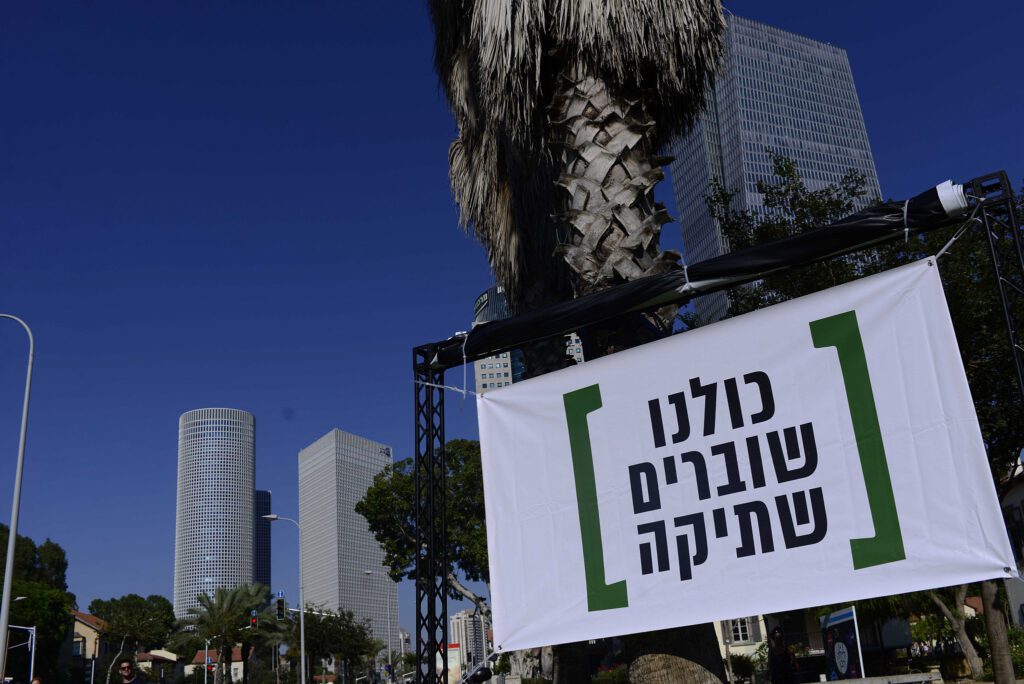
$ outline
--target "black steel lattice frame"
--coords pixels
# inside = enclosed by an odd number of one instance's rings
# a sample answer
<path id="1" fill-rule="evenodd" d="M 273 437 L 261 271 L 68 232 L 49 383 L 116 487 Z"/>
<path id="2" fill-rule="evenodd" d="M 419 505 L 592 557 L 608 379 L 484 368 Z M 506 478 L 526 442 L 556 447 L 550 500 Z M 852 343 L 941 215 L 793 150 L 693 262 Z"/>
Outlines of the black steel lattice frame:
<path id="1" fill-rule="evenodd" d="M 979 218 L 989 244 L 992 266 L 1003 311 L 1010 347 L 1022 400 L 1024 401 L 1024 326 L 1024 251 L 1012 188 L 1005 172 L 998 172 L 977 178 L 965 184 L 964 189 L 971 201 L 979 203 Z"/>
<path id="2" fill-rule="evenodd" d="M 444 449 L 444 371 L 450 366 L 438 361 L 440 351 L 450 340 L 418 346 L 413 351 L 415 422 L 416 531 L 418 548 L 416 559 L 416 588 L 417 618 L 416 622 L 417 684 L 446 684 L 448 673 L 446 654 L 447 640 L 447 577 L 445 501 L 446 469 Z M 978 210 L 979 221 L 985 229 L 1015 366 L 1018 386 L 1024 400 L 1024 252 L 1012 189 L 1005 172 L 997 172 L 966 182 L 963 187 Z M 473 361 L 485 355 L 480 354 L 462 358 L 461 362 Z"/>
<path id="3" fill-rule="evenodd" d="M 445 369 L 432 366 L 438 345 L 429 344 L 414 348 L 413 353 L 415 408 L 415 472 L 417 552 L 416 557 L 416 641 L 417 683 L 446 684 L 448 673 L 446 654 L 447 638 L 447 597 L 445 587 L 447 573 L 445 496 L 446 470 L 444 447 L 444 392 L 442 388 Z M 440 669 L 435 665 L 440 654 Z"/>

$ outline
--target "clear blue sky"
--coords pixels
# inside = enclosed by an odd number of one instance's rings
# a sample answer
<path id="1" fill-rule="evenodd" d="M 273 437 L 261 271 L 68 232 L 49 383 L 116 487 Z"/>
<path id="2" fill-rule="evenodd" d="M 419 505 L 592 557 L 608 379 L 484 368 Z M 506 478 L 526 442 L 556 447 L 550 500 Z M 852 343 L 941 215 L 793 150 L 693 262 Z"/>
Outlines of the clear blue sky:
<path id="1" fill-rule="evenodd" d="M 50 536 L 69 552 L 69 581 L 81 604 L 130 592 L 172 595 L 177 417 L 193 407 L 226 406 L 250 410 L 257 418 L 257 486 L 273 490 L 277 513 L 296 514 L 296 452 L 334 426 L 392 444 L 400 457 L 412 451 L 411 347 L 469 327 L 473 298 L 491 283 L 483 250 L 460 232 L 448 187 L 446 150 L 455 130 L 432 71 L 432 35 L 424 5 L 414 0 L 365 2 L 217 3 L 3 2 L 0 12 L 0 310 L 27 318 L 37 335 L 37 358 L 20 531 L 39 540 Z M 885 196 L 907 197 L 948 178 L 960 181 L 1004 167 L 1018 187 L 1024 170 L 1020 34 L 1024 4 L 1000 0 L 982 6 L 914 1 L 761 2 L 737 0 L 726 5 L 738 14 L 844 47 L 849 54 Z M 20 329 L 7 321 L 0 329 L 0 518 L 8 522 L 26 349 Z M 295 530 L 286 525 L 274 532 L 274 588 L 296 593 Z M 448 396 L 448 436 L 476 437 L 474 403 Z M 401 588 L 402 625 L 412 632 L 414 613 L 411 585 Z M 678 226 L 668 225 L 665 243 L 678 247 Z M 660 199 L 672 204 L 668 183 L 660 187 Z"/>

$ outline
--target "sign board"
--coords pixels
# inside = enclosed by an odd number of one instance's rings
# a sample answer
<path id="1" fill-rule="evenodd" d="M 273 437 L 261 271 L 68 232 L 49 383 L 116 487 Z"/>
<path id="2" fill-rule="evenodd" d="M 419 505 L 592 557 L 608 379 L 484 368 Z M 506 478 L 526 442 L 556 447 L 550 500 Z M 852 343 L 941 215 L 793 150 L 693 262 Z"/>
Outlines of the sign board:
<path id="1" fill-rule="evenodd" d="M 283 598 L 284 596 L 284 592 L 282 591 L 277 591 L 276 594 L 276 598 Z"/>
<path id="2" fill-rule="evenodd" d="M 585 640 L 1008 576 L 1014 564 L 935 262 L 930 259 L 478 396 L 495 643 L 498 651 Z"/>
<path id="3" fill-rule="evenodd" d="M 212 662 L 212 657 L 208 656 L 206 658 L 206 662 L 207 664 L 211 664 L 213 661 Z"/>
<path id="4" fill-rule="evenodd" d="M 250 614 L 252 618 L 253 617 L 257 617 L 258 612 L 254 609 L 252 609 Z"/>
<path id="5" fill-rule="evenodd" d="M 823 642 L 826 659 L 826 678 L 830 681 L 864 677 L 863 662 L 861 653 L 855 607 L 851 606 L 821 619 Z"/>

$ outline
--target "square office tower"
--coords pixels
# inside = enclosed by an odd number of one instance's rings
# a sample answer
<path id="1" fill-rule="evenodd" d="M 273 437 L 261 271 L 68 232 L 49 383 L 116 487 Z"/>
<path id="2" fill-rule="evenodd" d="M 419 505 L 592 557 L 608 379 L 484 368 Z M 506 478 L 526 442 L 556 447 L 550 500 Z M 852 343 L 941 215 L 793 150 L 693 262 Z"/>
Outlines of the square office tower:
<path id="1" fill-rule="evenodd" d="M 875 166 L 849 61 L 844 49 L 731 14 L 727 19 L 724 55 L 705 109 L 690 132 L 670 143 L 672 183 L 682 230 L 685 263 L 694 264 L 729 251 L 717 222 L 710 217 L 705 199 L 710 193 L 713 179 L 735 193 L 733 209 L 766 213 L 763 195 L 757 191 L 757 181 L 772 182 L 770 150 L 794 159 L 807 186 L 813 191 L 837 182 L 851 169 L 866 176 L 866 193 L 854 210 L 862 209 L 881 195 Z M 717 321 L 727 313 L 728 302 L 724 292 L 696 298 L 695 311 L 703 322 Z"/>
<path id="2" fill-rule="evenodd" d="M 301 530 L 302 578 L 306 603 L 334 611 L 351 610 L 357 621 L 368 621 L 373 636 L 393 651 L 399 651 L 397 589 L 383 564 L 385 554 L 370 531 L 366 520 L 354 510 L 356 503 L 362 499 L 376 475 L 392 462 L 392 447 L 338 429 L 334 429 L 298 453 L 299 485 L 299 514 Z"/>

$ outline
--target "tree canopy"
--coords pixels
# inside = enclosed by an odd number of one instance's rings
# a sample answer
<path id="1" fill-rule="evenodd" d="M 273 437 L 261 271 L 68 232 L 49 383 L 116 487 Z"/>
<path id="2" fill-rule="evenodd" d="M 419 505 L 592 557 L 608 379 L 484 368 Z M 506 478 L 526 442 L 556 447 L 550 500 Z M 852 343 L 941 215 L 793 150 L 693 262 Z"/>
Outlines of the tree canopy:
<path id="1" fill-rule="evenodd" d="M 15 544 L 14 569 L 11 598 L 26 597 L 11 603 L 10 624 L 36 627 L 38 638 L 36 661 L 37 672 L 49 678 L 54 677 L 57 659 L 72 619 L 70 611 L 75 605 L 75 596 L 67 591 L 66 573 L 68 564 L 64 548 L 49 539 L 38 545 L 31 538 L 18 534 Z M 27 648 L 11 648 L 8 661 L 8 674 L 24 673 L 27 681 L 29 653 Z M 0 548 L 6 549 L 9 537 L 9 526 L 0 525 Z M 25 641 L 18 630 L 13 630 L 10 641 L 12 645 Z"/>
<path id="2" fill-rule="evenodd" d="M 136 594 L 129 594 L 118 598 L 104 599 L 95 599 L 88 605 L 88 612 L 106 622 L 105 632 L 114 643 L 118 643 L 124 637 L 129 647 L 136 647 L 146 650 L 163 646 L 176 626 L 172 603 L 167 598 L 155 594 L 144 598 Z"/>
<path id="3" fill-rule="evenodd" d="M 445 446 L 446 464 L 446 498 L 448 578 L 448 590 L 451 598 L 468 598 L 489 613 L 483 598 L 464 585 L 463 580 L 488 582 L 485 516 L 479 442 L 459 439 L 449 441 Z M 393 580 L 415 579 L 416 536 L 415 531 L 415 481 L 412 459 L 404 459 L 393 464 L 377 475 L 363 498 L 354 509 L 367 520 L 370 530 L 385 551 L 385 563 Z"/>

